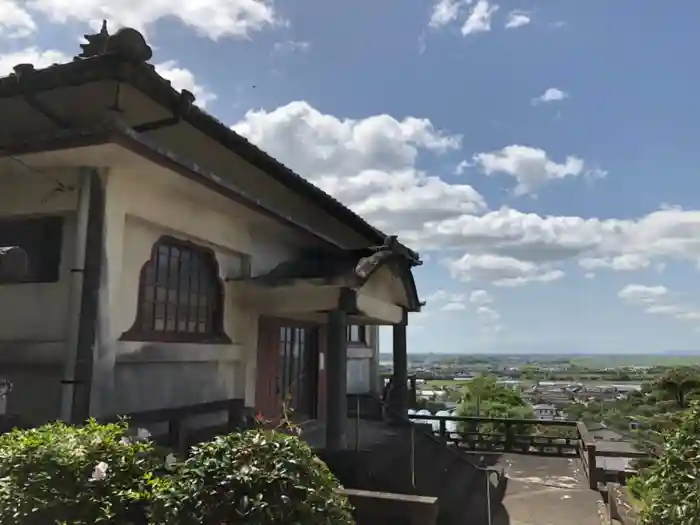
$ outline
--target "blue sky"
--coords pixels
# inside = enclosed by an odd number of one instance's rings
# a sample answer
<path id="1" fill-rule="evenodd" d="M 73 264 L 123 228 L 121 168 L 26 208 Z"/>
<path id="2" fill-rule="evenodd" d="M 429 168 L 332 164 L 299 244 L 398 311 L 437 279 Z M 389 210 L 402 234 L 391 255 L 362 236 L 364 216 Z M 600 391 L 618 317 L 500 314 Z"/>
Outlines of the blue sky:
<path id="1" fill-rule="evenodd" d="M 412 315 L 409 341 L 412 352 L 641 352 L 700 349 L 700 301 L 698 281 L 700 254 L 700 186 L 696 158 L 699 129 L 697 98 L 700 87 L 694 52 L 700 42 L 694 23 L 700 18 L 700 3 L 617 1 L 416 0 L 401 2 L 302 0 L 232 0 L 131 2 L 127 0 L 0 0 L 0 74 L 22 61 L 44 66 L 77 54 L 79 38 L 103 18 L 144 31 L 155 52 L 152 63 L 179 88 L 191 89 L 207 110 L 383 228 L 420 250 L 427 262 L 416 272 L 421 293 L 429 301 L 424 313 Z"/>

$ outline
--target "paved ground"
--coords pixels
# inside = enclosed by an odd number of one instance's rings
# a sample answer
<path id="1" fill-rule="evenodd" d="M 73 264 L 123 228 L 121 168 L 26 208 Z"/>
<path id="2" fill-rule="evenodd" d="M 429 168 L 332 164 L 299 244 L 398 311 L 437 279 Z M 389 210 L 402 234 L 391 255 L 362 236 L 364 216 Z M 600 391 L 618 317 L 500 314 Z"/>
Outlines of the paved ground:
<path id="1" fill-rule="evenodd" d="M 600 525 L 606 522 L 601 518 L 602 500 L 599 493 L 589 489 L 577 459 L 555 458 L 519 455 L 505 455 L 499 461 L 506 469 L 509 482 L 502 508 L 496 509 L 493 516 L 493 525 Z"/>

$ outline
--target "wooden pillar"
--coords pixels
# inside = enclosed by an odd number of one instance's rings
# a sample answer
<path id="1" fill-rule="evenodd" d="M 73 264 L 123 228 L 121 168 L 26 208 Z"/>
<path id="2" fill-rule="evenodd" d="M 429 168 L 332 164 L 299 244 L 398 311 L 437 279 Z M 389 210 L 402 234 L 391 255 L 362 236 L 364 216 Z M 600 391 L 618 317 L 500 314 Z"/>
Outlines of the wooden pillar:
<path id="1" fill-rule="evenodd" d="M 392 419 L 399 420 L 406 417 L 409 403 L 408 386 L 408 382 L 407 337 L 406 331 L 407 327 L 407 314 L 404 310 L 403 318 L 400 323 L 393 325 L 393 376 L 394 382 L 391 403 L 394 414 Z"/>
<path id="2" fill-rule="evenodd" d="M 348 417 L 347 412 L 347 313 L 339 308 L 328 313 L 328 321 L 326 337 L 326 451 L 333 451 L 346 449 L 347 440 L 346 431 Z"/>

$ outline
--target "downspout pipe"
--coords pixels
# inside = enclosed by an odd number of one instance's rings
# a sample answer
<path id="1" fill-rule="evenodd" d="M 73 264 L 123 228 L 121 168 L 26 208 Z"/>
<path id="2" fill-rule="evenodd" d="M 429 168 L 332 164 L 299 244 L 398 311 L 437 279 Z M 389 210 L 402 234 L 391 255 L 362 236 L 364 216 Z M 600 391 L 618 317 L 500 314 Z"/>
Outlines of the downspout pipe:
<path id="1" fill-rule="evenodd" d="M 79 202 L 79 226 L 77 238 L 76 255 L 82 264 L 74 266 L 74 272 L 81 275 L 74 280 L 80 283 L 80 289 L 73 290 L 77 314 L 71 318 L 71 342 L 76 342 L 68 347 L 65 381 L 67 388 L 65 395 L 66 417 L 71 423 L 80 424 L 90 417 L 94 356 L 98 333 L 97 329 L 99 308 L 99 297 L 104 247 L 105 191 L 99 171 L 94 168 L 80 168 L 81 184 Z"/>
<path id="2" fill-rule="evenodd" d="M 61 419 L 66 422 L 71 422 L 74 392 L 76 385 L 74 374 L 78 351 L 79 330 L 84 278 L 85 258 L 87 242 L 87 235 L 90 200 L 90 188 L 92 171 L 82 168 L 79 173 L 77 214 L 72 262 L 70 273 L 70 285 L 65 356 L 61 394 Z"/>

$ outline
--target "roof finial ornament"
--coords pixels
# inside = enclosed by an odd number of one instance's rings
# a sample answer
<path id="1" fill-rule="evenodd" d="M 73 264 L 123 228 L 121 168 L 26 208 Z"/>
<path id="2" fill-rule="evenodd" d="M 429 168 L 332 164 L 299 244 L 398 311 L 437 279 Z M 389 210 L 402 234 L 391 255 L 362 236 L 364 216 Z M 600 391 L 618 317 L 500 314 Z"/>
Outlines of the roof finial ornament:
<path id="1" fill-rule="evenodd" d="M 79 56 L 79 58 L 88 58 L 103 54 L 106 52 L 108 40 L 110 36 L 107 27 L 107 21 L 103 20 L 100 32 L 95 34 L 88 34 L 84 35 L 85 40 L 88 42 L 80 45 L 83 51 Z"/>
<path id="2" fill-rule="evenodd" d="M 106 54 L 113 55 L 125 60 L 137 62 L 147 62 L 152 56 L 152 50 L 141 33 L 135 29 L 126 27 L 121 28 L 115 34 L 110 35 L 107 28 L 107 21 L 103 19 L 103 23 L 99 33 L 84 36 L 88 43 L 80 44 L 83 51 L 77 58 L 84 59 Z"/>

